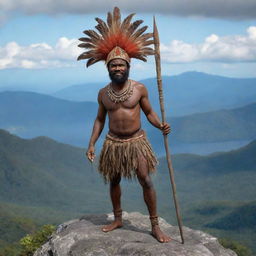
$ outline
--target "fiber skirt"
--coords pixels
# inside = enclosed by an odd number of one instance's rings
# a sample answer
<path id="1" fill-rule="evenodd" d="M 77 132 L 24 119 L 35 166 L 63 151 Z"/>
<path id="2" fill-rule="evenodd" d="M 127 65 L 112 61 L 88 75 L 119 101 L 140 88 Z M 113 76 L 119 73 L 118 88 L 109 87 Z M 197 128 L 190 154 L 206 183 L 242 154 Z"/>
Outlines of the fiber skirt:
<path id="1" fill-rule="evenodd" d="M 153 152 L 150 144 L 145 135 L 144 131 L 141 132 L 143 133 L 138 136 L 127 139 L 122 139 L 114 137 L 108 134 L 104 142 L 102 150 L 100 155 L 99 166 L 99 172 L 103 175 L 105 182 L 109 182 L 115 178 L 121 176 L 126 178 L 131 179 L 136 176 L 136 171 L 138 168 L 139 160 L 142 156 L 146 160 L 149 172 L 154 172 L 156 166 L 158 162 Z"/>

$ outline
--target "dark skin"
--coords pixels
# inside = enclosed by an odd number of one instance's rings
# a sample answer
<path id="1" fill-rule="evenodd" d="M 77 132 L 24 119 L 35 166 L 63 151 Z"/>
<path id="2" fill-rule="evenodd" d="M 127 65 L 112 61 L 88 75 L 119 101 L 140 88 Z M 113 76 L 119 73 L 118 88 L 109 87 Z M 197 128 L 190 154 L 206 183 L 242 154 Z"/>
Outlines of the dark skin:
<path id="1" fill-rule="evenodd" d="M 126 61 L 121 59 L 114 59 L 108 63 L 108 70 L 114 79 L 112 79 L 112 87 L 117 93 L 122 91 L 129 85 L 130 81 L 134 85 L 133 93 L 125 102 L 115 103 L 110 100 L 108 96 L 106 87 L 100 90 L 98 96 L 98 104 L 99 104 L 97 116 L 95 120 L 92 133 L 87 152 L 87 156 L 90 161 L 93 161 L 95 156 L 95 150 L 94 146 L 104 127 L 106 116 L 108 113 L 109 121 L 109 133 L 113 136 L 120 138 L 127 138 L 136 137 L 140 132 L 141 127 L 140 112 L 142 110 L 151 124 L 161 130 L 166 135 L 170 133 L 170 125 L 166 123 L 162 124 L 157 115 L 153 110 L 150 104 L 146 87 L 142 84 L 135 81 L 126 79 L 123 82 L 120 78 L 124 77 L 125 72 L 129 72 L 129 67 Z M 144 200 L 147 206 L 150 216 L 157 216 L 156 195 L 149 173 L 146 159 L 141 156 L 138 160 L 139 164 L 136 172 L 138 180 L 142 187 L 143 191 Z M 120 185 L 121 177 L 119 176 L 110 182 L 110 195 L 114 212 L 118 212 L 121 208 L 121 189 Z M 172 239 L 163 233 L 158 225 L 152 225 L 152 235 L 160 242 L 168 242 Z M 101 231 L 108 232 L 121 227 L 122 227 L 122 220 L 121 216 L 117 216 L 111 224 L 103 227 Z"/>

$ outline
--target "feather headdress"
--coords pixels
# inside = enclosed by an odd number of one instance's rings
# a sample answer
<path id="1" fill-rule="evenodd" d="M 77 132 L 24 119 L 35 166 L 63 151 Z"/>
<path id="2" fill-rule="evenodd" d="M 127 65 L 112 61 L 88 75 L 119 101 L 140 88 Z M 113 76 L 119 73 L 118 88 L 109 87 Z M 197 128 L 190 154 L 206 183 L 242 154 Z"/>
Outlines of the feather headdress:
<path id="1" fill-rule="evenodd" d="M 143 20 L 137 20 L 131 23 L 131 18 L 135 15 L 134 13 L 129 15 L 121 22 L 120 8 L 114 7 L 113 14 L 109 12 L 107 16 L 107 23 L 99 18 L 94 18 L 98 23 L 95 27 L 99 33 L 93 30 L 85 30 L 83 33 L 89 37 L 83 37 L 78 40 L 83 41 L 78 46 L 83 48 L 87 48 L 88 50 L 81 54 L 76 60 L 88 59 L 87 63 L 87 67 L 97 62 L 102 60 L 106 62 L 107 65 L 110 60 L 117 58 L 121 58 L 124 59 L 128 62 L 130 62 L 130 58 L 136 58 L 146 62 L 147 55 L 154 55 L 154 50 L 148 46 L 154 43 L 152 39 L 153 35 L 152 33 L 144 33 L 148 27 L 145 26 L 138 28 L 143 22 Z"/>

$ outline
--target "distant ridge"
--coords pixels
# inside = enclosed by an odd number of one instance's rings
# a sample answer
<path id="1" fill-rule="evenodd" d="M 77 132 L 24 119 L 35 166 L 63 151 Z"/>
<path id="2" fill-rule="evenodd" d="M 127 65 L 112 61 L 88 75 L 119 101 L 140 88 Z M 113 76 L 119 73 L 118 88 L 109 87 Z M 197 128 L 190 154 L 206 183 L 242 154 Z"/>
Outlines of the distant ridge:
<path id="1" fill-rule="evenodd" d="M 97 112 L 97 103 L 93 102 L 77 102 L 61 99 L 47 95 L 29 92 L 2 92 L 0 95 L 0 127 L 25 138 L 29 138 L 39 136 L 47 136 L 66 143 L 85 147 L 88 143 L 93 125 Z M 256 138 L 256 102 L 251 104 L 234 109 L 226 109 L 204 113 L 201 113 L 179 117 L 172 117 L 168 119 L 172 127 L 171 140 L 174 144 L 181 143 L 209 143 L 233 141 L 249 141 Z M 157 152 L 160 147 L 159 143 L 163 140 L 161 134 L 143 118 L 143 127 L 147 132 L 154 147 Z M 104 134 L 108 128 L 106 123 L 105 131 L 100 139 L 100 144 L 104 138 Z"/>
<path id="2" fill-rule="evenodd" d="M 0 92 L 0 127 L 26 138 L 29 138 L 43 135 L 51 137 L 66 143 L 83 145 L 87 144 L 86 137 L 88 136 L 87 132 L 93 125 L 92 120 L 94 119 L 97 112 L 97 103 L 91 102 L 74 102 L 67 100 L 56 98 L 48 95 L 30 92 Z"/>
<path id="3" fill-rule="evenodd" d="M 182 117 L 173 118 L 169 118 L 169 121 L 175 125 L 175 136 L 177 140 L 181 141 L 198 142 L 198 141 L 205 142 L 224 141 L 245 139 L 252 140 L 256 138 L 256 103 L 252 103 L 238 108 L 230 109 L 225 109 L 203 113 L 200 113 Z"/>
<path id="4" fill-rule="evenodd" d="M 179 75 L 171 76 L 163 76 L 163 80 L 165 103 L 167 115 L 175 116 L 186 115 L 201 112 L 205 112 L 217 110 L 223 108 L 236 108 L 256 101 L 256 78 L 232 78 L 192 71 L 190 72 L 186 72 Z M 96 103 L 98 90 L 109 82 L 104 83 L 88 83 L 71 86 L 56 92 L 54 96 L 70 100 L 85 101 L 95 101 Z M 157 86 L 155 77 L 146 79 L 140 80 L 141 83 L 145 84 L 149 91 L 149 95 L 153 106 L 157 111 L 159 110 Z"/>
<path id="5" fill-rule="evenodd" d="M 176 155 L 175 159 L 175 163 L 176 167 L 180 170 L 196 169 L 199 174 L 201 172 L 214 174 L 215 175 L 219 175 L 225 173 L 232 173 L 242 171 L 249 171 L 256 172 L 256 139 L 247 145 L 238 149 L 227 152 L 223 152 L 215 153 L 205 156 L 200 156 L 189 154 L 182 154 Z"/>
<path id="6" fill-rule="evenodd" d="M 173 145 L 184 143 L 202 143 L 201 147 L 204 148 L 203 144 L 220 142 L 239 141 L 245 140 L 250 141 L 256 139 L 256 103 L 254 103 L 238 108 L 229 110 L 225 109 L 211 112 L 194 114 L 181 117 L 167 118 L 167 120 L 171 125 L 172 131 L 169 137 Z M 151 139 L 153 145 L 160 147 L 160 143 L 162 140 L 162 135 L 148 124 L 146 126 L 147 132 Z"/>

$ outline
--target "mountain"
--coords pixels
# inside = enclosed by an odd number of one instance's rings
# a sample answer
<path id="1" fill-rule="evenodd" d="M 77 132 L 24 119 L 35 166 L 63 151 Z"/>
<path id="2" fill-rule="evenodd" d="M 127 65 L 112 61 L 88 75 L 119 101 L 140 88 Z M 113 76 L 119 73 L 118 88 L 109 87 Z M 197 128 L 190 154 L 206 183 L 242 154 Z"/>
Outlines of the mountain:
<path id="1" fill-rule="evenodd" d="M 87 133 L 92 127 L 95 116 L 97 112 L 97 104 L 92 102 L 73 102 L 59 99 L 43 94 L 28 92 L 7 92 L 9 91 L 0 93 L 0 128 L 4 128 L 21 136 L 27 138 L 38 136 L 48 136 L 67 143 L 83 145 L 83 142 L 87 141 L 88 134 Z"/>
<path id="2" fill-rule="evenodd" d="M 184 221 L 192 228 L 199 228 L 212 234 L 217 237 L 235 241 L 239 241 L 241 243 L 254 251 L 254 254 L 244 254 L 247 255 L 255 255 L 256 251 L 256 246 L 255 241 L 256 237 L 255 222 L 256 217 L 255 214 L 256 201 L 244 202 L 222 201 L 207 201 L 196 205 L 185 212 L 185 216 Z"/>
<path id="3" fill-rule="evenodd" d="M 223 144 L 227 143 L 230 141 L 239 141 L 243 140 L 250 141 L 256 139 L 256 103 L 254 103 L 240 108 L 228 110 L 226 109 L 211 112 L 195 114 L 181 117 L 171 118 L 167 118 L 167 121 L 171 124 L 172 132 L 169 137 L 172 145 L 178 144 L 201 143 L 200 147 L 207 147 L 206 143 L 210 143 L 223 142 Z M 156 132 L 155 128 L 147 124 L 146 129 L 152 143 L 155 147 L 158 153 L 161 149 L 162 145 L 158 142 L 162 142 L 162 135 Z"/>
<path id="4" fill-rule="evenodd" d="M 59 209 L 66 209 L 67 206 L 65 202 L 70 198 L 70 203 L 75 211 L 80 203 L 83 205 L 86 201 L 98 205 L 99 201 L 91 201 L 93 197 L 98 197 L 102 190 L 102 182 L 96 170 L 96 164 L 91 165 L 84 156 L 85 150 L 55 141 L 46 137 L 39 137 L 32 139 L 22 139 L 3 130 L 0 130 L 0 201 L 15 203 L 22 202 L 23 205 L 35 205 L 51 207 L 53 206 Z M 176 172 L 178 186 L 182 194 L 182 201 L 188 204 L 193 197 L 192 202 L 208 200 L 224 200 L 223 191 L 229 191 L 225 194 L 226 200 L 253 200 L 255 197 L 255 189 L 256 165 L 256 140 L 246 146 L 239 149 L 224 153 L 217 153 L 206 156 L 193 155 L 189 154 L 181 154 L 173 156 L 173 164 Z M 158 174 L 154 176 L 156 184 L 164 194 L 159 196 L 164 198 L 170 182 L 162 182 L 168 180 L 168 173 L 165 159 L 159 158 L 160 163 Z M 124 186 L 126 190 L 135 185 L 128 183 Z M 100 199 L 100 201 L 105 201 L 106 197 Z M 136 197 L 137 189 L 130 193 L 134 192 Z M 233 182 L 238 179 L 240 182 Z M 187 193 L 189 190 L 194 192 Z M 215 182 L 212 183 L 213 178 Z"/>
<path id="5" fill-rule="evenodd" d="M 60 90 L 52 94 L 52 96 L 59 98 L 60 98 L 73 101 L 89 101 L 96 102 L 97 100 L 97 95 L 99 90 L 106 85 L 107 85 L 108 82 L 104 83 L 105 82 L 99 82 L 97 83 L 89 83 L 73 85 Z"/>
<path id="6" fill-rule="evenodd" d="M 97 104 L 92 102 L 75 102 L 64 100 L 41 94 L 28 92 L 2 92 L 0 95 L 0 127 L 25 138 L 31 138 L 37 136 L 47 136 L 62 142 L 79 146 L 87 146 L 90 136 L 94 120 L 97 113 Z M 238 147 L 252 140 L 256 137 L 255 133 L 256 129 L 256 103 L 239 108 L 230 110 L 222 110 L 167 119 L 171 124 L 173 132 L 171 133 L 170 138 L 174 152 L 203 152 L 202 147 L 206 147 L 206 143 L 212 143 L 212 148 L 205 153 L 212 152 L 222 148 L 226 149 Z M 146 130 L 152 143 L 154 148 L 158 154 L 163 155 L 162 136 L 160 132 L 149 124 L 145 118 L 142 118 L 143 122 L 143 126 Z M 98 142 L 99 148 L 107 131 L 107 124 Z M 228 142 L 236 142 L 239 144 L 228 146 Z M 222 142 L 221 147 L 213 143 Z"/>
<path id="7" fill-rule="evenodd" d="M 256 98 L 256 78 L 230 78 L 198 72 L 187 72 L 176 76 L 163 76 L 163 86 L 166 112 L 167 116 L 175 116 L 186 115 L 201 112 L 205 112 L 217 110 L 224 108 L 235 108 L 255 102 Z M 71 86 L 56 92 L 53 96 L 69 100 L 88 101 L 97 101 L 97 93 L 99 89 L 107 84 L 108 82 L 104 83 L 88 83 Z M 157 87 L 155 78 L 150 78 L 139 81 L 144 84 L 145 84 L 148 89 L 151 103 L 155 110 L 159 113 L 159 108 Z"/>
<path id="8" fill-rule="evenodd" d="M 215 153 L 207 156 L 198 156 L 186 154 L 180 154 L 175 157 L 175 166 L 181 171 L 185 171 L 192 168 L 198 173 L 205 174 L 211 174 L 215 176 L 217 175 L 224 174 L 239 172 L 256 172 L 256 158 L 254 157 L 256 154 L 256 139 L 254 141 L 243 147 L 239 149 L 228 152 Z"/>
<path id="9" fill-rule="evenodd" d="M 13 211 L 13 207 L 10 207 L 9 204 L 0 203 L 0 231 L 1 229 L 0 236 L 0 248 L 5 246 L 12 242 L 19 240 L 21 237 L 26 235 L 27 233 L 34 232 L 38 226 L 34 221 L 30 219 L 25 217 L 21 217 L 18 212 Z M 1 249 L 0 252 L 1 254 Z"/>
<path id="10" fill-rule="evenodd" d="M 183 220 L 184 225 L 194 228 L 206 231 L 218 237 L 227 238 L 238 241 L 254 250 L 254 256 L 256 252 L 255 240 L 256 238 L 255 221 L 255 209 L 256 205 L 255 201 L 256 195 L 256 139 L 253 142 L 239 149 L 224 153 L 217 153 L 206 156 L 202 156 L 187 154 L 181 154 L 172 156 L 177 190 L 177 196 L 180 203 Z M 167 218 L 170 213 L 174 214 L 174 208 L 171 202 L 172 198 L 169 179 L 169 175 L 165 159 L 160 159 L 158 176 L 154 182 L 158 196 L 158 206 L 161 214 Z M 172 217 L 172 221 L 176 223 L 175 217 Z"/>
<path id="11" fill-rule="evenodd" d="M 107 197 L 102 198 L 94 202 L 93 198 L 97 198 L 106 187 L 102 187 L 102 182 L 96 170 L 96 165 L 90 165 L 84 156 L 85 150 L 54 141 L 46 137 L 38 137 L 34 139 L 22 139 L 3 130 L 0 130 L 0 201 L 15 203 L 22 202 L 23 205 L 29 205 L 53 207 L 57 209 L 66 209 L 72 207 L 75 211 L 79 210 L 78 204 L 84 205 L 82 209 L 87 207 L 85 203 L 89 205 L 92 204 L 102 209 L 100 205 L 106 205 Z M 217 153 L 206 156 L 193 155 L 189 154 L 181 154 L 173 156 L 173 164 L 176 171 L 178 189 L 182 196 L 182 203 L 188 205 L 192 202 L 210 200 L 251 200 L 255 199 L 256 163 L 255 155 L 256 151 L 256 141 L 253 142 L 239 149 L 224 153 Z M 158 174 L 154 176 L 155 183 L 160 193 L 160 197 L 164 202 L 165 195 L 169 188 L 168 173 L 165 159 L 160 158 L 160 162 Z M 129 189 L 135 186 L 131 193 L 128 202 L 132 198 L 137 196 L 137 184 L 124 183 L 124 190 Z M 70 199 L 70 206 L 64 204 Z M 127 207 L 134 207 L 132 203 Z"/>
<path id="12" fill-rule="evenodd" d="M 239 108 L 229 110 L 225 109 L 205 113 L 195 114 L 183 117 L 178 118 L 168 119 L 169 122 L 173 122 L 175 131 L 175 139 L 182 142 L 204 142 L 227 141 L 245 139 L 252 140 L 256 138 L 256 102 Z"/>
<path id="13" fill-rule="evenodd" d="M 255 201 L 243 205 L 234 209 L 232 212 L 223 217 L 219 218 L 216 220 L 210 223 L 206 224 L 206 227 L 219 229 L 230 230 L 242 230 L 246 228 L 248 228 L 252 229 L 256 232 L 256 201 Z"/>
<path id="14" fill-rule="evenodd" d="M 88 207 L 86 203 L 93 203 L 93 198 L 97 193 L 97 183 L 100 187 L 100 182 L 95 182 L 97 176 L 96 172 L 91 175 L 88 175 L 92 168 L 84 156 L 85 152 L 83 149 L 73 147 L 65 144 L 59 143 L 45 137 L 39 137 L 29 140 L 25 140 L 10 134 L 4 130 L 0 130 L 0 201 L 32 206 L 39 206 L 50 207 L 55 209 L 69 211 L 72 206 L 72 212 L 81 211 Z M 67 200 L 70 202 L 67 206 Z"/>
<path id="15" fill-rule="evenodd" d="M 97 162 L 92 165 L 85 159 L 83 149 L 60 143 L 46 137 L 39 137 L 32 139 L 22 139 L 3 130 L 0 130 L 0 205 L 8 205 L 21 219 L 16 224 L 14 215 L 6 218 L 6 214 L 2 216 L 3 222 L 14 223 L 9 225 L 17 228 L 17 232 L 25 232 L 16 225 L 24 226 L 27 222 L 29 229 L 45 221 L 57 223 L 68 217 L 76 217 L 83 214 L 111 212 L 111 206 L 108 195 L 108 187 L 96 171 Z M 239 149 L 224 153 L 217 153 L 205 156 L 182 154 L 172 156 L 177 188 L 177 193 L 184 219 L 184 225 L 207 230 L 220 236 L 234 237 L 239 240 L 237 229 L 241 227 L 234 225 L 229 229 L 223 229 L 219 225 L 228 218 L 233 221 L 239 214 L 245 216 L 240 225 L 244 226 L 243 236 L 250 240 L 255 234 L 253 230 L 247 227 L 255 220 L 252 213 L 255 208 L 251 207 L 247 215 L 245 214 L 248 207 L 242 207 L 246 202 L 255 201 L 256 193 L 256 162 L 255 158 L 256 148 L 256 140 Z M 172 223 L 176 222 L 175 213 L 173 205 L 168 172 L 165 159 L 161 157 L 157 173 L 152 176 L 157 193 L 159 215 Z M 141 189 L 138 182 L 130 182 L 122 180 L 122 208 L 127 211 L 137 211 L 146 214 L 147 210 L 144 203 Z M 1 239 L 8 239 L 3 235 Z"/>
<path id="16" fill-rule="evenodd" d="M 256 149 L 256 141 L 253 142 L 242 148 L 228 152 L 212 154 L 207 156 L 203 156 L 188 154 L 183 154 L 173 155 L 172 160 L 175 172 L 175 179 L 177 187 L 177 193 L 182 207 L 188 208 L 193 207 L 200 202 L 209 201 L 233 201 L 237 202 L 244 201 L 251 201 L 255 200 L 256 194 L 256 161 L 255 157 Z M 158 173 L 155 178 L 154 183 L 157 189 L 159 205 L 160 208 L 169 211 L 166 202 L 166 198 L 170 190 L 169 173 L 166 161 L 164 158 L 160 158 L 160 163 L 158 169 Z"/>

